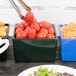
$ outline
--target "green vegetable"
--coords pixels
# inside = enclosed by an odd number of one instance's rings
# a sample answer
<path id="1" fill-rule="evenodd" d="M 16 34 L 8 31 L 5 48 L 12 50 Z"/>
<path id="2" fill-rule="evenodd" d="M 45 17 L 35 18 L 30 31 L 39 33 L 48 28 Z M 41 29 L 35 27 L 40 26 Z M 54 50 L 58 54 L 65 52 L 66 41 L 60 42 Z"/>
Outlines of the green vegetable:
<path id="1" fill-rule="evenodd" d="M 67 76 L 62 73 L 55 72 L 57 71 L 53 69 L 48 71 L 49 70 L 45 67 L 41 67 L 36 71 L 34 72 L 34 76 Z M 32 76 L 32 74 L 27 75 L 30 76 Z"/>
<path id="2" fill-rule="evenodd" d="M 55 70 L 51 69 L 53 70 L 47 71 L 49 70 L 45 67 L 41 67 L 36 71 L 36 75 L 37 74 L 40 76 L 57 76 Z"/>
<path id="3" fill-rule="evenodd" d="M 32 76 L 32 74 L 27 75 L 30 76 Z"/>

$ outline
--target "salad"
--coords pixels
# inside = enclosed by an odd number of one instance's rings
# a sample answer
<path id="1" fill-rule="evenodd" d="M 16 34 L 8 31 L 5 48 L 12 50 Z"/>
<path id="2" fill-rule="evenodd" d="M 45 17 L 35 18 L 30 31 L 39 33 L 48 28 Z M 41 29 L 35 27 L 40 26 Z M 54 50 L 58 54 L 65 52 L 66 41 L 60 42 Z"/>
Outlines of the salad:
<path id="1" fill-rule="evenodd" d="M 34 72 L 34 76 L 69 76 L 74 76 L 74 75 L 67 73 L 63 73 L 55 72 L 57 71 L 53 69 L 48 71 L 49 70 L 45 67 L 41 67 L 36 71 Z M 29 76 L 33 76 L 32 74 L 27 75 Z"/>

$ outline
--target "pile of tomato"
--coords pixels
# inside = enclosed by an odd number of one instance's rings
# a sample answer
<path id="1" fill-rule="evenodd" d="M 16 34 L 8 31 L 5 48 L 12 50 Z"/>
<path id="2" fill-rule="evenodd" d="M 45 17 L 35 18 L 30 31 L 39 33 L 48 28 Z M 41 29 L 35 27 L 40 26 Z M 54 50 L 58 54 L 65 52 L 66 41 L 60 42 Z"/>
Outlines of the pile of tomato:
<path id="1" fill-rule="evenodd" d="M 33 38 L 42 39 L 55 39 L 56 38 L 55 35 L 55 31 L 53 26 L 51 26 L 53 25 L 46 21 L 36 22 L 38 21 L 34 18 L 34 14 L 31 12 L 27 12 L 25 16 L 26 20 L 25 21 L 20 23 L 21 24 L 16 25 L 16 31 L 15 29 L 16 38 L 26 38 L 35 39 Z"/>

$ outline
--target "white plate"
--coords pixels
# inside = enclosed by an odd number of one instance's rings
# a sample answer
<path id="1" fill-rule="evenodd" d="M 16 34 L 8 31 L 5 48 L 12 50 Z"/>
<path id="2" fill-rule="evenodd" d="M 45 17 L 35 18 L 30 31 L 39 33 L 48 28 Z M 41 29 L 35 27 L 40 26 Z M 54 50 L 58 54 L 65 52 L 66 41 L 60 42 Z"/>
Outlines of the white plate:
<path id="1" fill-rule="evenodd" d="M 30 72 L 33 76 L 35 70 L 36 72 L 40 67 L 41 66 L 43 67 L 47 67 L 49 69 L 47 70 L 55 69 L 57 72 L 64 73 L 66 72 L 74 75 L 75 76 L 76 76 L 76 69 L 71 68 L 69 67 L 58 65 L 41 65 L 39 66 L 37 66 L 30 68 L 20 73 L 18 76 L 28 76 Z"/>

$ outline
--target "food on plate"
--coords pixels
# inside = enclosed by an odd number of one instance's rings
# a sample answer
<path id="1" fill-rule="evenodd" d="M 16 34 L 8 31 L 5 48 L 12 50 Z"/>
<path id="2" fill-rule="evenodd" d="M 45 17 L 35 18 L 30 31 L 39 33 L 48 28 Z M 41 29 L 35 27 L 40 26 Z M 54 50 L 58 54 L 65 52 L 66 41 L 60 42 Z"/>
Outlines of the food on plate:
<path id="1" fill-rule="evenodd" d="M 21 23 L 16 25 L 15 34 L 16 34 L 16 38 L 26 38 L 35 39 L 33 38 L 42 39 L 55 39 L 56 38 L 55 35 L 55 31 L 53 25 L 46 21 L 37 22 L 36 18 L 34 18 L 34 14 L 31 12 L 27 12 L 26 16 L 25 14 L 26 20 L 22 22 Z M 27 32 L 27 37 L 26 35 Z M 24 32 L 23 33 L 23 31 L 24 31 Z M 25 33 L 25 34 L 24 35 L 24 33 Z M 52 35 L 49 35 L 50 34 Z"/>
<path id="2" fill-rule="evenodd" d="M 64 73 L 56 72 L 57 71 L 53 69 L 48 71 L 48 68 L 44 67 L 40 67 L 37 71 L 34 72 L 34 76 L 71 76 L 75 76 L 73 75 L 68 73 Z M 29 76 L 33 76 L 32 74 L 27 75 Z"/>
<path id="3" fill-rule="evenodd" d="M 8 26 L 4 26 L 6 25 L 2 22 L 0 22 L 0 38 L 5 38 L 7 34 Z"/>
<path id="4" fill-rule="evenodd" d="M 76 24 L 72 23 L 68 24 L 66 27 L 63 23 L 63 27 L 60 28 L 62 35 L 63 38 L 76 38 Z"/>

